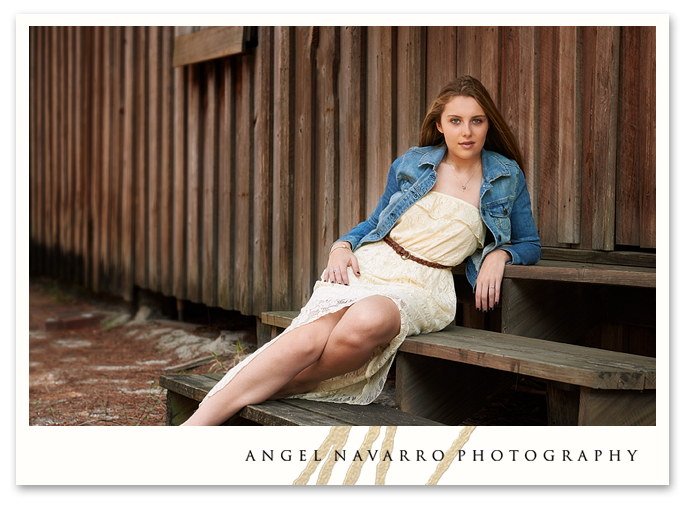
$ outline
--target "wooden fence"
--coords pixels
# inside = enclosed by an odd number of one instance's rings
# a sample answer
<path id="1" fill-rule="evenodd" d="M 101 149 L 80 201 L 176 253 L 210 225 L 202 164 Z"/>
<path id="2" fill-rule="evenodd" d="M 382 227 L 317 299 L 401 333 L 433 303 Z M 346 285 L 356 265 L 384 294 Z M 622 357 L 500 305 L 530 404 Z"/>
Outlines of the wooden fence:
<path id="1" fill-rule="evenodd" d="M 182 299 L 258 315 L 263 311 L 300 308 L 325 264 L 330 243 L 369 214 L 382 192 L 390 163 L 416 141 L 426 108 L 442 85 L 459 75 L 473 74 L 483 81 L 516 134 L 524 156 L 535 219 L 544 246 L 564 249 L 653 251 L 655 247 L 655 27 L 258 27 L 256 44 L 243 54 L 172 68 L 174 37 L 195 31 L 194 27 L 31 27 L 30 36 L 30 264 L 32 273 L 55 276 L 129 298 L 136 286 Z"/>

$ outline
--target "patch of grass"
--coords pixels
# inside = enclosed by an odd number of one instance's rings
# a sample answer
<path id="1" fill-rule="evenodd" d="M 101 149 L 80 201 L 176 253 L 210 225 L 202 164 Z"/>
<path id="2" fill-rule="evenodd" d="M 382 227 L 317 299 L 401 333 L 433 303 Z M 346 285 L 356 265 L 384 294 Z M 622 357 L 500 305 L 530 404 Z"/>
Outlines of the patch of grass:
<path id="1" fill-rule="evenodd" d="M 49 297 L 55 302 L 61 303 L 66 302 L 73 302 L 75 298 L 75 294 L 76 290 L 73 286 L 70 290 L 69 293 L 64 291 L 56 282 L 50 282 L 46 288 L 46 291 Z"/>
<path id="2" fill-rule="evenodd" d="M 111 320 L 104 322 L 102 326 L 104 330 L 109 330 L 118 327 L 122 325 L 122 322 L 120 322 L 116 320 Z"/>

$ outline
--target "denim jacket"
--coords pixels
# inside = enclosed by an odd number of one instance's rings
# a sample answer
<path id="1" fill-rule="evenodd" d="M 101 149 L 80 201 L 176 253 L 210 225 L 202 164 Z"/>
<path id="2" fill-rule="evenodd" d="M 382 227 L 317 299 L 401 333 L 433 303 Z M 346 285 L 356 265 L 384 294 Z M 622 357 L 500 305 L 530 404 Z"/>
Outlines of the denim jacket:
<path id="1" fill-rule="evenodd" d="M 525 178 L 517 163 L 497 153 L 482 149 L 483 180 L 480 190 L 480 203 L 481 217 L 492 237 L 486 237 L 486 245 L 476 250 L 467 261 L 466 275 L 474 290 L 481 264 L 487 254 L 500 247 L 512 256 L 508 264 L 532 264 L 540 260 L 541 254 L 539 237 L 533 220 Z M 389 172 L 385 191 L 369 218 L 337 240 L 350 242 L 354 252 L 363 244 L 384 239 L 403 213 L 432 189 L 436 181 L 436 169 L 446 151 L 446 145 L 434 147 L 412 147 L 405 154 L 394 161 Z"/>

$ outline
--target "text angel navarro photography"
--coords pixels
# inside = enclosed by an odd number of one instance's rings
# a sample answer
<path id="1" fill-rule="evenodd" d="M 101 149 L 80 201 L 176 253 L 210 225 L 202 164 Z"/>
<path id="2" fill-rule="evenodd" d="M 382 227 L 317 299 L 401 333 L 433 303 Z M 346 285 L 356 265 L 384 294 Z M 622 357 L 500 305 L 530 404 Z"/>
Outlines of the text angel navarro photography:
<path id="1" fill-rule="evenodd" d="M 462 462 L 480 462 L 493 461 L 530 462 L 537 461 L 556 462 L 634 462 L 638 450 L 601 449 L 577 450 L 561 449 L 527 450 L 510 449 L 504 450 L 465 450 L 459 449 L 454 456 L 454 460 Z M 373 461 L 380 462 L 389 461 L 408 462 L 441 461 L 445 459 L 446 452 L 442 450 L 387 450 L 383 452 L 378 450 L 336 450 L 321 458 L 318 454 L 318 450 L 275 450 L 249 450 L 245 458 L 245 462 L 289 462 L 296 461 L 305 462 L 309 460 L 319 462 L 326 460 L 353 462 L 358 461 Z"/>

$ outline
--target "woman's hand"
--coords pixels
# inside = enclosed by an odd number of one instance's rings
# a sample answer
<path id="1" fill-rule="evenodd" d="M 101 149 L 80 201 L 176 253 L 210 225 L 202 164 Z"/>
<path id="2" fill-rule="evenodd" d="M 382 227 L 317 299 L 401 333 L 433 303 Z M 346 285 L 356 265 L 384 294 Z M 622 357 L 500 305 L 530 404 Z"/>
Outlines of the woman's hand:
<path id="1" fill-rule="evenodd" d="M 476 284 L 475 298 L 477 310 L 481 310 L 485 312 L 494 307 L 500 300 L 500 291 L 505 265 L 511 259 L 510 255 L 507 251 L 500 249 L 496 249 L 489 253 L 483 261 Z"/>
<path id="2" fill-rule="evenodd" d="M 358 261 L 355 255 L 351 250 L 351 246 L 349 242 L 342 241 L 333 245 L 328 261 L 327 267 L 322 275 L 322 281 L 348 285 L 348 279 L 347 266 L 351 267 L 356 276 L 360 276 Z"/>

